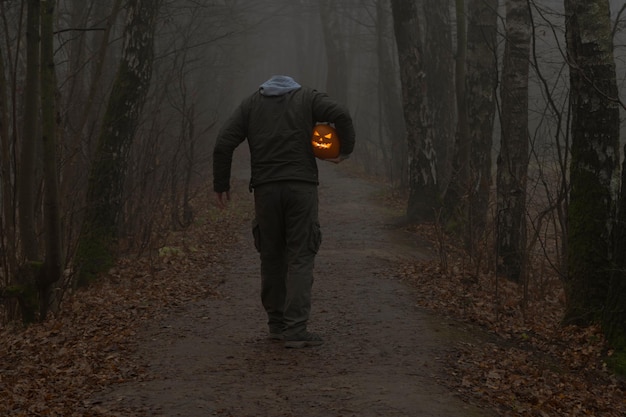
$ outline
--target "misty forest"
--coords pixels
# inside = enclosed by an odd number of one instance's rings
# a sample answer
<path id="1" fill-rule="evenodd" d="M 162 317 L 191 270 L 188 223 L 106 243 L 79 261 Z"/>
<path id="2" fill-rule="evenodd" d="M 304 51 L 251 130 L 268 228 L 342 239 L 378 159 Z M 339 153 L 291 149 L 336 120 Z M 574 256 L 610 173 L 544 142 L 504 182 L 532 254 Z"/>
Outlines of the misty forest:
<path id="1" fill-rule="evenodd" d="M 599 329 L 610 371 L 626 372 L 626 168 L 623 163 L 626 68 L 626 6 L 619 0 L 266 0 L 0 0 L 0 219 L 0 321 L 14 332 L 64 315 L 67 302 L 96 284 L 120 259 L 144 257 L 163 249 L 167 235 L 192 227 L 199 220 L 200 198 L 212 194 L 212 152 L 218 130 L 239 102 L 272 75 L 283 74 L 329 95 L 349 108 L 357 133 L 356 148 L 345 168 L 384 184 L 392 198 L 400 202 L 407 227 L 424 226 L 436 230 L 437 240 L 455 240 L 469 275 L 488 275 L 515 287 L 522 307 L 548 281 L 562 290 L 560 325 Z M 439 270 L 450 267 L 439 247 Z M 220 245 L 209 240 L 205 247 Z"/>

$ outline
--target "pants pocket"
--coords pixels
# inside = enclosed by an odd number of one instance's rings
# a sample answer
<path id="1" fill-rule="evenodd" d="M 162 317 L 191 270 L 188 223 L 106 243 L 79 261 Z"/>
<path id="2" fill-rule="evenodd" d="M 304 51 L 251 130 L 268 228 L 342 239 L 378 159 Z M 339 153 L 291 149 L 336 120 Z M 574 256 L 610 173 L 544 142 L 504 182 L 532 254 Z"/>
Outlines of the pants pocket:
<path id="1" fill-rule="evenodd" d="M 322 235 L 320 225 L 318 222 L 313 223 L 311 233 L 310 232 L 309 248 L 312 252 L 317 253 L 321 245 L 322 239 Z"/>
<path id="2" fill-rule="evenodd" d="M 252 232 L 254 240 L 254 245 L 258 253 L 259 251 L 259 254 L 261 249 L 260 238 L 260 229 L 258 223 L 256 219 L 255 218 L 252 222 Z"/>

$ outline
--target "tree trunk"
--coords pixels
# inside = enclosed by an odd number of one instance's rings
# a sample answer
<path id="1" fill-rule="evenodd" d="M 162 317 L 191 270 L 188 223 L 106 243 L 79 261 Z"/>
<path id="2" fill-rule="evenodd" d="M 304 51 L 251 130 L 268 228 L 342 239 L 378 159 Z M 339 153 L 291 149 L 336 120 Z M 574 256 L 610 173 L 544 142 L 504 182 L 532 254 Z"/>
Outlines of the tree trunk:
<path id="1" fill-rule="evenodd" d="M 611 235 L 615 212 L 619 155 L 619 112 L 609 4 L 608 0 L 565 0 L 567 49 L 570 66 L 570 100 L 572 108 L 572 142 L 570 172 L 570 201 L 568 217 L 568 273 L 566 279 L 566 304 L 565 323 L 584 325 L 600 321 L 607 298 L 612 267 L 611 244 Z M 623 252 L 617 256 L 623 259 Z"/>
<path id="2" fill-rule="evenodd" d="M 385 121 L 381 135 L 386 134 L 390 136 L 390 141 L 385 143 L 391 143 L 390 156 L 388 163 L 389 177 L 392 183 L 402 188 L 406 188 L 407 164 L 407 145 L 404 134 L 405 130 L 402 112 L 402 100 L 400 96 L 400 88 L 398 84 L 396 58 L 390 38 L 392 34 L 391 19 L 389 11 L 388 0 L 378 0 L 376 4 L 377 8 L 377 26 L 376 30 L 378 69 L 379 85 L 384 87 L 378 88 L 380 99 L 378 104 L 380 108 L 381 119 Z M 381 144 L 382 148 L 387 144 Z"/>
<path id="3" fill-rule="evenodd" d="M 51 290 L 53 285 L 61 278 L 63 267 L 63 252 L 57 164 L 56 117 L 56 78 L 55 73 L 53 31 L 54 11 L 56 0 L 42 0 L 42 9 L 41 32 L 42 36 L 41 51 L 42 70 L 41 75 L 42 133 L 43 151 L 44 192 L 44 226 L 45 252 L 44 268 L 38 282 L 40 298 L 40 321 L 45 319 L 53 292 Z"/>
<path id="4" fill-rule="evenodd" d="M 13 185 L 12 181 L 14 165 L 11 157 L 13 150 L 11 143 L 9 123 L 10 125 L 9 106 L 8 98 L 9 96 L 7 80 L 5 74 L 5 62 L 0 45 L 0 147 L 1 151 L 0 164 L 1 211 L 0 228 L 0 250 L 2 254 L 0 261 L 5 279 L 12 277 L 15 271 L 16 250 L 15 237 Z"/>
<path id="5" fill-rule="evenodd" d="M 469 177 L 469 133 L 467 109 L 466 77 L 467 37 L 467 30 L 465 6 L 465 0 L 455 0 L 457 38 L 457 53 L 455 67 L 456 106 L 458 119 L 457 124 L 457 132 L 454 161 L 456 166 L 453 172 L 460 181 Z M 456 205 L 459 205 L 462 192 L 457 195 Z"/>
<path id="6" fill-rule="evenodd" d="M 497 229 L 496 233 L 497 269 L 499 273 L 516 282 L 521 282 L 524 278 L 526 238 L 526 188 L 529 146 L 528 131 L 528 87 L 530 48 L 530 8 L 527 0 L 506 0 L 506 39 L 501 90 L 501 145 L 497 165 Z"/>
<path id="7" fill-rule="evenodd" d="M 123 201 L 123 192 L 129 151 L 138 126 L 141 114 L 150 85 L 154 55 L 154 30 L 159 0 L 131 0 L 127 4 L 129 19 L 125 30 L 123 53 L 108 104 L 93 164 L 90 170 L 85 217 L 78 246 L 77 259 L 79 267 L 78 285 L 86 284 L 98 273 L 107 269 L 113 262 L 117 232 Z"/>
<path id="8" fill-rule="evenodd" d="M 23 135 L 21 143 L 20 162 L 17 179 L 18 183 L 18 199 L 19 237 L 21 245 L 21 251 L 24 258 L 17 270 L 13 292 L 19 303 L 22 319 L 26 323 L 36 321 L 38 311 L 37 280 L 41 271 L 41 267 L 35 225 L 35 216 L 36 174 L 37 137 L 39 130 L 39 86 L 40 64 L 40 0 L 29 0 L 27 4 L 27 21 L 26 32 L 27 44 L 26 75 L 24 91 L 24 100 Z"/>
<path id="9" fill-rule="evenodd" d="M 611 367 L 621 374 L 626 374 L 626 258 L 623 254 L 626 254 L 626 160 L 622 168 L 621 187 L 614 241 L 614 254 L 621 254 L 615 256 L 615 267 L 611 277 L 608 297 L 603 317 L 603 330 L 610 345 L 615 351 L 613 355 L 609 360 Z M 624 151 L 626 154 L 626 147 Z"/>
<path id="10" fill-rule="evenodd" d="M 63 139 L 60 143 L 61 147 L 61 177 L 60 189 L 62 209 L 71 214 L 66 218 L 67 236 L 67 245 L 73 253 L 76 242 L 76 233 L 79 233 L 82 217 L 81 209 L 84 205 L 85 195 L 88 185 L 88 179 L 85 173 L 89 171 L 90 157 L 94 152 L 104 105 L 110 81 L 109 76 L 115 71 L 110 69 L 113 60 L 111 50 L 114 24 L 120 13 L 122 0 L 115 0 L 108 5 L 101 1 L 93 2 L 93 16 L 103 20 L 99 23 L 105 27 L 102 31 L 90 32 L 88 41 L 84 47 L 87 51 L 91 50 L 93 55 L 88 62 L 81 62 L 82 71 L 74 77 L 82 79 L 81 94 L 78 99 L 64 92 L 63 96 L 68 104 L 62 108 Z M 82 1 L 73 0 L 72 7 L 84 6 Z M 116 62 L 120 59 L 115 57 Z"/>
<path id="11" fill-rule="evenodd" d="M 340 30 L 345 24 L 338 9 L 342 3 L 331 0 L 320 0 L 320 16 L 323 28 L 324 42 L 326 47 L 327 69 L 327 93 L 333 96 L 333 98 L 346 105 L 348 101 L 348 61 L 346 48 L 343 41 L 344 37 Z"/>
<path id="12" fill-rule="evenodd" d="M 450 180 L 452 163 L 451 159 L 455 137 L 455 128 L 456 116 L 455 112 L 454 67 L 454 58 L 452 50 L 452 40 L 450 10 L 450 0 L 425 0 L 423 8 L 425 25 L 425 53 L 428 58 L 424 60 L 429 105 L 432 112 L 433 134 L 436 139 L 434 143 L 437 156 L 440 192 L 444 192 L 446 186 Z"/>
<path id="13" fill-rule="evenodd" d="M 602 327 L 609 344 L 614 350 L 614 354 L 609 360 L 610 366 L 622 375 L 626 374 L 626 257 L 623 255 L 626 254 L 626 161 L 622 167 L 621 189 L 614 241 L 614 254 L 622 254 L 615 256 L 615 267 L 611 277 L 608 297 L 603 317 Z M 626 154 L 626 147 L 624 151 Z"/>
<path id="14" fill-rule="evenodd" d="M 182 204 L 183 212 L 182 224 L 185 228 L 191 225 L 193 218 L 193 209 L 190 203 L 192 180 L 196 165 L 195 160 L 195 145 L 196 139 L 195 126 L 196 120 L 195 103 L 190 105 L 185 117 L 187 120 L 187 130 L 188 140 L 185 147 L 185 163 L 184 168 L 185 172 L 185 176 L 183 188 L 183 200 Z"/>
<path id="15" fill-rule="evenodd" d="M 433 144 L 433 134 L 432 117 L 427 100 L 428 96 L 424 70 L 420 30 L 416 3 L 399 0 L 391 0 L 396 44 L 398 51 L 403 97 L 403 109 L 407 133 L 409 168 L 409 197 L 407 211 L 407 221 L 412 222 L 433 221 L 439 207 L 438 188 L 437 157 Z"/>
<path id="16" fill-rule="evenodd" d="M 37 138 L 39 122 L 39 84 L 40 62 L 40 0 L 28 0 L 26 36 L 27 40 L 27 59 L 24 101 L 24 123 L 18 180 L 19 216 L 19 233 L 22 251 L 26 262 L 33 262 L 38 260 L 38 250 L 35 227 L 36 162 L 35 164 Z"/>
<path id="17" fill-rule="evenodd" d="M 471 253 L 475 253 L 478 244 L 484 236 L 486 227 L 491 183 L 491 157 L 495 111 L 495 95 L 498 74 L 497 61 L 497 14 L 498 0 L 469 0 L 468 8 L 466 88 L 467 92 L 467 113 L 471 116 L 468 121 L 468 129 L 470 149 L 469 156 L 469 217 L 466 232 L 465 241 Z"/>
<path id="18" fill-rule="evenodd" d="M 72 136 L 80 136 L 75 129 L 80 126 L 79 119 L 82 112 L 86 107 L 86 90 L 88 79 L 81 74 L 81 69 L 84 64 L 87 53 L 86 45 L 90 32 L 76 33 L 76 36 L 68 46 L 67 66 L 70 77 L 66 85 L 66 102 L 61 105 L 64 112 L 64 117 L 68 132 Z M 71 0 L 68 5 L 68 16 L 70 28 L 89 27 L 89 17 L 94 7 L 94 2 L 86 2 L 83 0 Z"/>
<path id="19" fill-rule="evenodd" d="M 82 189 L 87 185 L 82 174 L 87 168 L 85 159 L 81 157 L 93 149 L 89 144 L 94 128 L 92 121 L 98 116 L 96 101 L 101 98 L 104 82 L 102 74 L 109 48 L 112 29 L 121 8 L 122 0 L 114 0 L 111 13 L 106 19 L 102 18 L 107 12 L 104 2 L 92 2 L 88 8 L 83 0 L 72 0 L 71 5 L 72 27 L 86 27 L 93 23 L 89 19 L 90 15 L 103 21 L 104 30 L 79 34 L 77 40 L 70 44 L 68 60 L 70 73 L 72 77 L 68 83 L 69 89 L 64 95 L 66 101 L 62 104 L 64 131 L 66 138 L 63 142 L 63 152 L 61 157 L 64 162 L 62 177 L 72 180 L 63 182 L 63 199 L 67 201 L 67 196 L 74 196 L 77 188 Z M 86 66 L 86 56 L 91 48 L 93 48 L 93 55 Z M 75 200 L 71 202 L 69 210 L 80 201 Z"/>
<path id="20" fill-rule="evenodd" d="M 455 0 L 457 45 L 455 61 L 455 85 L 457 118 L 455 142 L 453 150 L 451 176 L 445 192 L 443 206 L 443 219 L 446 229 L 450 230 L 459 235 L 463 235 L 468 216 L 467 201 L 468 190 L 470 147 L 467 108 L 466 79 L 467 31 L 465 5 L 465 0 Z"/>
<path id="21" fill-rule="evenodd" d="M 118 17 L 122 6 L 122 0 L 114 0 L 109 17 L 106 19 L 105 28 L 103 32 L 94 36 L 93 46 L 97 51 L 97 58 L 92 61 L 91 68 L 91 76 L 89 80 L 89 88 L 85 98 L 85 104 L 80 113 L 77 124 L 75 127 L 77 136 L 73 139 L 77 147 L 80 139 L 83 135 L 85 127 L 90 117 L 92 117 L 94 104 L 97 95 L 102 83 L 102 77 L 107 59 L 107 55 L 109 48 L 111 35 L 114 24 Z M 96 12 L 100 12 L 99 7 L 96 7 Z"/>

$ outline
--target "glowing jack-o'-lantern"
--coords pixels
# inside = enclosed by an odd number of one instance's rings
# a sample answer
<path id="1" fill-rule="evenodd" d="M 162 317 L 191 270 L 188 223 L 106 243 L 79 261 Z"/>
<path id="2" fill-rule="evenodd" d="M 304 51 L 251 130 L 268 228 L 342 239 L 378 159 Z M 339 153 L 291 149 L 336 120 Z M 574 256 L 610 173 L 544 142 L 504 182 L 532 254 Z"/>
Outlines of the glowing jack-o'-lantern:
<path id="1" fill-rule="evenodd" d="M 319 124 L 314 127 L 312 138 L 311 140 L 314 154 L 318 159 L 331 159 L 339 157 L 340 147 L 340 141 L 336 130 L 331 126 L 327 124 Z"/>

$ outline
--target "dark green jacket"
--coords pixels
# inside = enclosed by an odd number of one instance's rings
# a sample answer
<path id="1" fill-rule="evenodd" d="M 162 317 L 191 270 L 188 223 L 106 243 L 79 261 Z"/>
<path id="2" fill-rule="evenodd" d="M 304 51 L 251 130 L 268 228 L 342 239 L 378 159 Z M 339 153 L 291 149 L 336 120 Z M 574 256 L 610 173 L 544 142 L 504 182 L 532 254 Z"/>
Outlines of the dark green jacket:
<path id="1" fill-rule="evenodd" d="M 232 156 L 235 148 L 247 138 L 251 156 L 251 180 L 250 184 L 252 188 L 265 183 L 286 180 L 296 180 L 318 184 L 318 170 L 311 144 L 312 129 L 317 122 L 329 122 L 334 124 L 341 142 L 340 154 L 346 156 L 353 152 L 355 140 L 355 133 L 350 115 L 347 109 L 324 94 L 308 88 L 303 87 L 279 96 L 266 96 L 257 91 L 242 102 L 219 132 L 213 154 L 214 191 L 223 192 L 230 190 L 230 183 Z"/>

